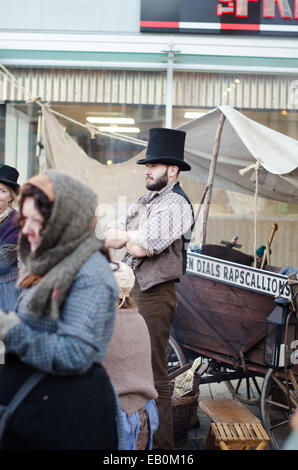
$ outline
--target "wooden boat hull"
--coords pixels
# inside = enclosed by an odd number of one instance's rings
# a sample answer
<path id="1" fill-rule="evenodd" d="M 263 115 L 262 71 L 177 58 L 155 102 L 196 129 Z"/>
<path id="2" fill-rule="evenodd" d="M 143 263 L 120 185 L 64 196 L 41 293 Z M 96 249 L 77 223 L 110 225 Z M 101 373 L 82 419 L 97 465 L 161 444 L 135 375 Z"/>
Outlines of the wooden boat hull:
<path id="1" fill-rule="evenodd" d="M 269 283 L 264 272 L 250 267 L 251 256 L 246 259 L 247 264 L 245 265 L 225 260 L 222 264 L 220 259 L 204 255 L 188 254 L 188 270 L 176 287 L 178 302 L 177 312 L 173 324 L 176 338 L 179 344 L 190 350 L 226 363 L 234 365 L 237 361 L 243 365 L 243 357 L 249 369 L 261 372 L 269 369 L 263 363 L 264 345 L 264 339 L 266 331 L 266 320 L 268 316 L 276 306 L 274 293 L 267 291 Z M 235 250 L 219 247 L 223 258 L 236 257 L 239 252 L 243 264 L 246 255 Z M 252 276 L 255 275 L 254 286 L 258 280 L 259 289 L 246 283 L 234 283 L 237 269 L 239 282 L 240 276 L 245 280 L 245 273 L 248 273 L 246 278 L 252 280 Z M 279 279 L 285 283 L 288 277 L 273 274 L 273 279 L 277 279 L 277 288 L 272 281 L 273 288 L 280 289 Z M 226 278 L 222 278 L 218 275 L 220 270 L 224 273 L 225 265 L 231 270 L 226 272 Z M 200 268 L 198 273 L 194 267 L 195 262 Z M 202 265 L 205 261 L 205 271 L 202 273 Z M 189 258 L 193 258 L 194 263 L 189 263 Z M 209 269 L 206 262 L 210 262 Z"/>

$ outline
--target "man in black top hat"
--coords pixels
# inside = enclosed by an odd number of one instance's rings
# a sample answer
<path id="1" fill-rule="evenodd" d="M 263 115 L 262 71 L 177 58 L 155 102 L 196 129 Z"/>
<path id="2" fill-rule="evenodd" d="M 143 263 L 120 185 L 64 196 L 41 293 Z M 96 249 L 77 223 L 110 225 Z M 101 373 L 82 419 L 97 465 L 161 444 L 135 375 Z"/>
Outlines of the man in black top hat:
<path id="1" fill-rule="evenodd" d="M 135 286 L 131 294 L 135 300 L 139 311 L 146 321 L 150 333 L 152 353 L 152 362 L 155 384 L 158 394 L 157 405 L 159 413 L 159 427 L 154 436 L 154 449 L 174 449 L 172 408 L 168 382 L 167 359 L 167 350 L 171 323 L 176 310 L 177 300 L 174 282 L 185 272 L 187 244 L 190 238 L 194 218 L 191 203 L 177 180 L 180 171 L 187 171 L 192 168 L 184 161 L 185 132 L 162 128 L 154 128 L 149 130 L 149 138 L 146 157 L 136 163 L 147 166 L 145 172 L 147 193 L 139 198 L 137 202 L 130 207 L 125 217 L 117 221 L 115 226 L 107 232 L 107 247 L 118 248 L 126 247 L 127 252 L 123 260 L 133 268 L 136 278 Z"/>

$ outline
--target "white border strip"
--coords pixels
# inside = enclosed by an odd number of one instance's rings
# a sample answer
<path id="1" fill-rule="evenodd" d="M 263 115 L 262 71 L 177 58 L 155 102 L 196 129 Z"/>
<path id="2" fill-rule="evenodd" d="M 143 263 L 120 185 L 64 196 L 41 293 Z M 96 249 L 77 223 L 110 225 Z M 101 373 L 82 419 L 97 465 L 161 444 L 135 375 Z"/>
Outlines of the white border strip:
<path id="1" fill-rule="evenodd" d="M 298 24 L 297 26 L 293 25 L 284 26 L 282 25 L 269 25 L 261 24 L 260 26 L 260 30 L 263 31 L 282 32 L 297 32 L 298 34 Z"/>
<path id="2" fill-rule="evenodd" d="M 209 29 L 220 30 L 220 23 L 216 23 L 200 22 L 180 22 L 179 24 L 179 28 L 182 29 Z"/>
<path id="3" fill-rule="evenodd" d="M 221 23 L 194 22 L 179 22 L 179 29 L 196 29 L 207 30 L 205 29 L 221 30 Z M 274 32 L 298 32 L 298 25 L 273 25 L 259 24 L 259 31 Z M 243 29 L 235 27 L 235 30 L 240 31 L 251 31 L 248 29 Z M 234 25 L 237 26 L 237 24 Z"/>

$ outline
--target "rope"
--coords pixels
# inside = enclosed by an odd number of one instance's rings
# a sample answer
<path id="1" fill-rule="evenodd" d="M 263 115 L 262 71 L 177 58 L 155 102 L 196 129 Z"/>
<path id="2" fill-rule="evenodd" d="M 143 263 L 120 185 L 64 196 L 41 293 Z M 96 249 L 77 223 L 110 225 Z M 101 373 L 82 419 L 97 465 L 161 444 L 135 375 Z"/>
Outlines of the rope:
<path id="1" fill-rule="evenodd" d="M 127 142 L 132 142 L 138 144 L 138 145 L 147 146 L 147 142 L 142 140 L 127 136 L 123 136 L 120 134 L 101 131 L 95 126 L 91 124 L 84 124 L 69 117 L 54 110 L 49 107 L 48 106 L 48 110 L 54 114 L 55 114 L 75 124 L 84 128 L 90 132 L 92 136 L 96 136 L 94 135 L 99 134 L 109 137 L 113 137 Z"/>
<path id="2" fill-rule="evenodd" d="M 257 265 L 256 252 L 257 246 L 257 219 L 258 199 L 258 186 L 259 168 L 260 162 L 258 158 L 255 170 L 256 179 L 255 188 L 255 205 L 254 224 L 254 267 L 258 266 Z"/>
<path id="3" fill-rule="evenodd" d="M 145 147 L 149 144 L 146 141 L 128 136 L 124 136 L 121 134 L 113 132 L 107 132 L 99 130 L 97 127 L 90 124 L 84 124 L 69 117 L 65 115 L 51 109 L 48 103 L 42 103 L 42 97 L 37 97 L 33 98 L 23 85 L 19 83 L 19 82 L 14 76 L 4 65 L 0 63 L 0 67 L 2 71 L 14 85 L 22 90 L 25 96 L 27 96 L 26 103 L 36 103 L 43 109 L 44 106 L 47 106 L 47 108 L 50 112 L 59 116 L 64 119 L 69 121 L 79 126 L 84 128 L 91 134 L 91 138 L 94 138 L 98 134 L 108 137 L 117 139 L 122 141 L 129 142 Z"/>
<path id="4" fill-rule="evenodd" d="M 246 174 L 249 171 L 253 169 L 255 170 L 255 176 L 256 180 L 255 187 L 255 195 L 254 199 L 255 201 L 254 222 L 254 238 L 253 242 L 254 250 L 254 267 L 258 266 L 257 265 L 257 258 L 256 252 L 257 246 L 257 219 L 258 199 L 258 195 L 259 175 L 260 159 L 257 159 L 256 163 L 253 164 L 243 169 L 240 169 L 239 172 L 242 175 Z"/>
<path id="5" fill-rule="evenodd" d="M 0 63 L 0 67 L 4 73 L 5 74 L 8 76 L 9 80 L 13 82 L 17 87 L 22 89 L 24 93 L 25 94 L 29 96 L 28 92 L 27 91 L 24 86 L 20 84 L 16 78 L 8 71 L 4 65 Z"/>

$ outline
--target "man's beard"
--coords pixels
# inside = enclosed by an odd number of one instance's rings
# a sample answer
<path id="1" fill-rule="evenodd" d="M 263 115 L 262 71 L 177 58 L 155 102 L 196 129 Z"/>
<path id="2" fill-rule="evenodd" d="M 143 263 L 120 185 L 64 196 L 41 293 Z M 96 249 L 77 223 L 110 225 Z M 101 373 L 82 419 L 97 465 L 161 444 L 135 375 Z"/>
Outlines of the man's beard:
<path id="1" fill-rule="evenodd" d="M 168 183 L 168 169 L 166 169 L 163 175 L 159 176 L 156 180 L 151 182 L 149 180 L 146 184 L 146 189 L 153 191 L 158 191 L 164 188 Z"/>

